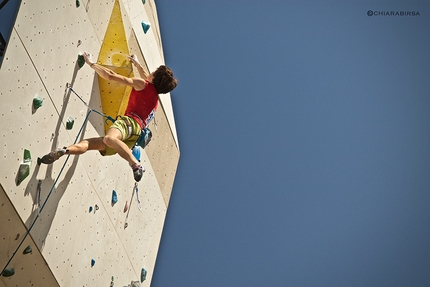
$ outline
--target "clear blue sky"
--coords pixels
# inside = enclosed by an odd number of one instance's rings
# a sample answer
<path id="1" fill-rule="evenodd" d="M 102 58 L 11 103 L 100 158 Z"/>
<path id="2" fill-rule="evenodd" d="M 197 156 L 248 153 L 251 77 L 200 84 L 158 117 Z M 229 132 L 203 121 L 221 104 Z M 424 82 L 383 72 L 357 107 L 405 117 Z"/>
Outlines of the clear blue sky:
<path id="1" fill-rule="evenodd" d="M 350 286 L 430 286 L 430 5 L 427 1 L 170 1 L 156 1 L 166 61 L 180 80 L 178 88 L 172 92 L 181 156 L 152 283 L 153 287 L 186 286 Z M 418 11 L 420 16 L 367 16 L 367 11 Z"/>

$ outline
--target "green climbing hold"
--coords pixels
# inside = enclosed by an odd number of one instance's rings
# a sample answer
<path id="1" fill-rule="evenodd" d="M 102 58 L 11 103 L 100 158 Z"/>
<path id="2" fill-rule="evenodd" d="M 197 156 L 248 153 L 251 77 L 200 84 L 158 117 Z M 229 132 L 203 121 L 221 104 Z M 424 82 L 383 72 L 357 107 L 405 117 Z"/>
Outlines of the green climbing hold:
<path id="1" fill-rule="evenodd" d="M 16 185 L 19 186 L 23 181 L 28 176 L 30 172 L 31 162 L 31 156 L 30 151 L 25 149 L 24 152 L 24 159 L 22 163 L 20 165 L 16 179 Z"/>
<path id="2" fill-rule="evenodd" d="M 40 108 L 43 104 L 43 99 L 38 96 L 37 95 L 34 99 L 33 97 L 33 108 L 36 109 Z"/>
<path id="3" fill-rule="evenodd" d="M 78 62 L 77 60 L 79 68 L 82 68 L 83 67 L 85 63 L 85 59 L 84 59 L 83 55 L 78 55 Z"/>
<path id="4" fill-rule="evenodd" d="M 141 282 L 143 282 L 146 278 L 147 274 L 147 270 L 146 272 L 145 268 L 142 268 L 141 273 Z"/>
<path id="5" fill-rule="evenodd" d="M 142 0 L 142 3 L 145 4 L 147 2 L 144 0 Z"/>
<path id="6" fill-rule="evenodd" d="M 24 163 L 31 162 L 31 155 L 29 150 L 25 149 L 24 150 Z"/>
<path id="7" fill-rule="evenodd" d="M 30 165 L 26 163 L 22 163 L 19 168 L 16 183 L 16 184 L 18 187 L 29 174 L 30 172 Z"/>
<path id="8" fill-rule="evenodd" d="M 8 277 L 10 277 L 14 275 L 15 273 L 15 272 L 14 268 L 7 268 L 9 269 L 5 269 L 1 274 L 1 276 Z"/>
<path id="9" fill-rule="evenodd" d="M 66 124 L 66 128 L 67 130 L 71 130 L 73 127 L 74 121 L 73 117 L 70 116 L 67 121 Z"/>
<path id="10" fill-rule="evenodd" d="M 78 0 L 76 0 L 76 7 L 79 7 L 80 5 L 80 1 Z"/>
<path id="11" fill-rule="evenodd" d="M 27 246 L 23 252 L 23 254 L 28 254 L 32 252 L 32 250 L 31 246 L 28 246 L 28 248 Z"/>

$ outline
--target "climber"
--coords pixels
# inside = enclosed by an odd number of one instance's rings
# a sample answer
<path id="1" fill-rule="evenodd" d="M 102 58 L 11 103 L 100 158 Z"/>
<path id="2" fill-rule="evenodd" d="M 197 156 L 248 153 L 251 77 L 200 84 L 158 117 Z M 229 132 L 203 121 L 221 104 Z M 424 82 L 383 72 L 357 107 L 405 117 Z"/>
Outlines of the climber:
<path id="1" fill-rule="evenodd" d="M 40 163 L 51 164 L 65 154 L 77 155 L 82 154 L 89 150 L 97 150 L 104 156 L 112 155 L 117 153 L 128 162 L 133 171 L 134 178 L 136 182 L 140 181 L 145 170 L 132 154 L 131 149 L 135 144 L 142 130 L 146 127 L 153 118 L 158 105 L 158 94 L 163 94 L 172 91 L 177 85 L 177 79 L 173 77 L 173 72 L 166 66 L 162 65 L 153 72 L 149 74 L 142 68 L 135 55 L 129 57 L 131 61 L 137 69 L 140 77 L 134 77 L 130 78 L 120 75 L 105 67 L 93 62 L 89 53 L 84 52 L 83 56 L 87 64 L 96 71 L 98 75 L 104 79 L 133 87 L 132 88 L 128 104 L 125 111 L 124 116 L 119 117 L 109 129 L 107 133 L 104 137 L 85 139 L 78 143 L 68 147 L 58 148 L 43 156 Z"/>

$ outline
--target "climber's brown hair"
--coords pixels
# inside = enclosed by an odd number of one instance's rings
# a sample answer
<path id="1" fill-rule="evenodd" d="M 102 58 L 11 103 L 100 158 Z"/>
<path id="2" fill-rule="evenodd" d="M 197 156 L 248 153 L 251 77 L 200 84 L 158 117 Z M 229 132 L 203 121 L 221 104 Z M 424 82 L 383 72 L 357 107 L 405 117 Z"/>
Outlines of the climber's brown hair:
<path id="1" fill-rule="evenodd" d="M 153 78 L 152 82 L 154 85 L 156 89 L 159 94 L 163 94 L 167 93 L 171 91 L 176 87 L 178 83 L 177 79 L 173 77 L 173 73 L 170 68 L 164 65 L 161 65 L 153 74 Z"/>

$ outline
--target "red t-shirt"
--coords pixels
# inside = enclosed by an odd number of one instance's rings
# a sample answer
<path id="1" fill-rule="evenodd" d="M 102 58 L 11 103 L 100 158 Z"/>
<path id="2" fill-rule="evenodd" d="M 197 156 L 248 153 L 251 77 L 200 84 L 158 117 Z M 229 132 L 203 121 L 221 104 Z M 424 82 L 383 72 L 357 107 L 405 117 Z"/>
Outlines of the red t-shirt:
<path id="1" fill-rule="evenodd" d="M 131 117 L 137 121 L 141 127 L 141 129 L 145 128 L 150 122 L 154 118 L 156 110 L 158 106 L 158 94 L 153 84 L 146 82 L 146 88 L 140 91 L 137 91 L 133 88 L 130 95 L 128 104 L 124 115 Z"/>

